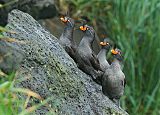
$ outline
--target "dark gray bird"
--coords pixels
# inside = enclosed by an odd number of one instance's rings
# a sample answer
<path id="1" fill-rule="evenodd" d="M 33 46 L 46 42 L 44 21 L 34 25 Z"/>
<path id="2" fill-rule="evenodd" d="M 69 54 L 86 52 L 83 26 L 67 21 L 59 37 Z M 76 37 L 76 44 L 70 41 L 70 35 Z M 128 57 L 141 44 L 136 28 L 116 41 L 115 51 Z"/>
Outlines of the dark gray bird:
<path id="1" fill-rule="evenodd" d="M 95 39 L 95 33 L 94 29 L 91 26 L 85 25 L 82 26 L 80 26 L 80 31 L 81 29 L 84 33 L 84 35 L 78 47 L 77 48 L 76 55 L 77 59 L 76 59 L 78 67 L 84 72 L 92 77 L 94 81 L 95 81 L 100 84 L 100 82 L 98 80 L 100 75 L 101 77 L 102 73 L 99 62 L 95 54 L 92 50 L 91 46 L 93 42 Z"/>
<path id="2" fill-rule="evenodd" d="M 105 38 L 103 42 L 100 42 L 101 47 L 102 46 L 100 51 L 97 56 L 98 61 L 99 59 L 100 66 L 103 71 L 105 71 L 107 67 L 108 68 L 110 66 L 106 58 L 107 53 L 108 54 L 110 47 L 111 47 L 109 42 L 109 38 Z"/>
<path id="3" fill-rule="evenodd" d="M 65 50 L 70 56 L 71 57 L 74 59 L 75 55 L 75 52 L 77 47 L 75 42 L 73 38 L 73 34 L 75 23 L 74 19 L 71 18 L 67 16 L 62 17 L 60 18 L 62 22 L 66 24 L 66 27 L 65 27 L 63 32 L 61 36 L 60 37 L 59 41 L 62 46 L 63 46 Z"/>
<path id="4" fill-rule="evenodd" d="M 125 76 L 121 69 L 121 65 L 120 64 L 122 60 L 121 51 L 118 49 L 112 49 L 111 52 L 114 58 L 113 62 L 112 63 L 108 69 L 107 68 L 102 78 L 102 90 L 104 94 L 105 95 L 109 97 L 107 98 L 110 98 L 114 103 L 120 107 L 120 103 L 119 102 L 120 98 L 123 94 L 124 93 L 125 81 Z"/>

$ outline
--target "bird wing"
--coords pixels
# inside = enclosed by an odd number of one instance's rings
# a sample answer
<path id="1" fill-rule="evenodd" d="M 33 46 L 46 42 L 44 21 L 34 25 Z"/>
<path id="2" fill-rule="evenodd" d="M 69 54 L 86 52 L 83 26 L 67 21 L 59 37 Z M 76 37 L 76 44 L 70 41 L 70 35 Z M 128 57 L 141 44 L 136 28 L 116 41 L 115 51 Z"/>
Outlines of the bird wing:
<path id="1" fill-rule="evenodd" d="M 90 66 L 91 68 L 92 66 L 92 65 L 88 57 L 83 57 L 82 60 L 85 64 L 86 65 Z"/>
<path id="2" fill-rule="evenodd" d="M 123 73 L 122 78 L 122 83 L 123 87 L 125 87 L 127 80 L 126 82 L 125 75 Z"/>
<path id="3" fill-rule="evenodd" d="M 110 99 L 114 97 L 113 93 L 114 94 L 113 84 L 114 86 L 113 82 L 113 78 L 112 80 L 111 78 L 115 77 L 111 75 L 113 74 L 110 74 L 110 71 L 109 68 L 107 72 L 106 70 L 102 78 L 102 90 L 105 95 L 109 97 L 107 98 L 111 98 Z"/>
<path id="4" fill-rule="evenodd" d="M 70 47 L 66 46 L 65 49 L 68 54 L 73 58 L 75 54 L 75 51 Z"/>
<path id="5" fill-rule="evenodd" d="M 91 57 L 89 59 L 92 66 L 97 70 L 101 70 L 102 71 L 98 60 L 96 55 L 93 53 L 92 53 Z"/>

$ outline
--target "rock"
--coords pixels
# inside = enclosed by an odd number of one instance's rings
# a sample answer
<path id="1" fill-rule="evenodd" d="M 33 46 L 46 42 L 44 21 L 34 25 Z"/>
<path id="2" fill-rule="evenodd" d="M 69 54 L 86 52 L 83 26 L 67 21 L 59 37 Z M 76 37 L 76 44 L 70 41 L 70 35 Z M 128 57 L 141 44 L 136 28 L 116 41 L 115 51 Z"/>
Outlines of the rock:
<path id="1" fill-rule="evenodd" d="M 22 79 L 24 80 L 16 84 L 16 87 L 24 87 L 29 89 L 37 93 L 45 99 L 52 97 L 52 101 L 48 102 L 51 108 L 55 110 L 57 114 L 82 115 L 99 115 L 114 114 L 112 113 L 118 114 L 122 114 L 124 115 L 128 113 L 120 109 L 114 104 L 108 98 L 102 94 L 101 87 L 94 82 L 92 80 L 90 77 L 77 68 L 77 66 L 74 62 L 69 56 L 58 42 L 57 38 L 50 34 L 48 31 L 41 27 L 41 25 L 28 14 L 22 12 L 18 10 L 13 10 L 9 15 L 8 21 L 7 28 L 16 32 L 18 34 L 11 34 L 5 33 L 6 36 L 14 38 L 18 40 L 25 41 L 26 44 L 13 44 L 16 49 L 20 49 L 23 51 L 25 59 L 23 60 L 19 70 L 16 77 L 18 79 Z M 36 110 L 34 114 L 46 114 L 50 109 L 44 106 Z M 37 103 L 39 103 L 35 99 L 31 100 Z M 20 98 L 24 98 L 22 95 Z"/>
<path id="2" fill-rule="evenodd" d="M 12 72 L 15 72 L 17 70 L 21 63 L 23 59 L 23 55 L 21 51 L 12 46 L 12 44 L 6 42 L 1 40 L 0 43 L 0 68 L 4 73 L 9 74 Z"/>
<path id="3" fill-rule="evenodd" d="M 4 5 L 6 6 L 1 8 L 0 9 L 0 25 L 3 26 L 7 24 L 7 20 L 8 14 L 11 10 L 16 9 L 18 9 L 24 12 L 28 13 L 34 17 L 34 18 L 38 20 L 41 19 L 45 19 L 52 18 L 58 15 L 58 12 L 55 6 L 55 4 L 54 0 L 14 0 L 16 1 L 10 0 L 0 0 L 0 4 Z M 11 4 L 9 5 L 5 5 L 6 4 Z"/>
<path id="4" fill-rule="evenodd" d="M 32 16 L 37 20 L 44 19 L 52 18 L 58 15 L 58 12 L 55 6 L 55 4 L 54 0 L 19 0 L 18 2 L 18 6 L 16 8 L 24 12 L 28 13 Z"/>

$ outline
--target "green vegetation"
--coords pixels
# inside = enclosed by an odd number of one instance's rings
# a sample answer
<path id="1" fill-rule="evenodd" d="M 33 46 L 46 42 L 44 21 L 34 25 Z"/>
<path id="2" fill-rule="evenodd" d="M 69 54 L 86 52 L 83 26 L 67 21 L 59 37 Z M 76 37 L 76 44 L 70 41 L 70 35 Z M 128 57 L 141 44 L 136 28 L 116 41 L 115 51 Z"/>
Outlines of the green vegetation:
<path id="1" fill-rule="evenodd" d="M 0 70 L 0 114 L 3 115 L 21 115 L 28 114 L 32 112 L 32 113 L 37 109 L 40 107 L 45 105 L 45 106 L 49 108 L 50 112 L 51 111 L 53 115 L 55 111 L 46 103 L 52 99 L 50 98 L 45 100 L 38 94 L 28 89 L 16 87 L 14 86 L 16 83 L 21 81 L 15 81 L 16 73 L 14 72 L 9 75 L 8 75 L 4 73 Z M 10 31 L 0 26 L 0 40 L 3 41 L 1 40 L 8 42 L 19 42 L 17 43 L 21 42 L 14 39 L 15 38 L 10 38 L 3 36 L 2 32 L 16 33 L 12 31 Z M 32 105 L 31 107 L 27 107 L 27 105 L 29 102 L 30 98 L 37 99 L 41 102 L 37 104 L 33 103 L 30 104 Z M 20 94 L 26 97 L 26 99 L 19 99 L 19 94 Z M 1 61 L 3 61 L 3 57 L 4 58 L 6 57 L 0 56 Z"/>
<path id="2" fill-rule="evenodd" d="M 27 114 L 32 112 L 39 108 L 40 106 L 44 105 L 48 106 L 47 102 L 52 99 L 43 100 L 37 93 L 36 93 L 28 89 L 22 88 L 15 88 L 14 85 L 16 81 L 14 80 L 15 76 L 15 73 L 11 73 L 10 75 L 6 75 L 2 72 L 0 72 L 0 103 L 0 114 L 3 115 L 21 115 Z M 41 103 L 37 104 L 33 104 L 33 106 L 29 107 L 27 107 L 27 103 L 29 102 L 30 97 L 33 97 L 38 99 L 41 100 Z M 17 94 L 23 94 L 27 96 L 27 99 L 25 100 L 19 100 L 18 96 L 20 96 Z"/>
<path id="3" fill-rule="evenodd" d="M 64 5 L 69 4 L 69 7 L 71 7 L 73 16 L 86 16 L 91 20 L 90 24 L 94 26 L 97 31 L 98 35 L 106 33 L 122 50 L 124 55 L 124 68 L 123 70 L 125 73 L 127 81 L 127 85 L 125 89 L 125 95 L 122 99 L 121 103 L 123 108 L 131 114 L 135 115 L 136 113 L 143 115 L 145 114 L 154 115 L 160 114 L 160 71 L 159 72 L 160 64 L 160 15 L 159 16 L 160 8 L 160 0 L 98 0 L 67 0 Z M 63 2 L 59 4 L 64 4 Z"/>

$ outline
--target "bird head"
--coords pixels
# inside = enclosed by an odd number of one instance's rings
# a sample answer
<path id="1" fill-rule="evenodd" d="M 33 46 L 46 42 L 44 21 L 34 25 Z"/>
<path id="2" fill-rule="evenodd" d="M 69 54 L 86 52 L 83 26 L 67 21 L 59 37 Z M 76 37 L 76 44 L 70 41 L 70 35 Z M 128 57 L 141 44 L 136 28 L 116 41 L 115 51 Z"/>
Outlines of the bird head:
<path id="1" fill-rule="evenodd" d="M 103 48 L 109 50 L 111 46 L 109 42 L 109 38 L 105 38 L 103 42 L 100 42 L 100 44 L 102 47 Z"/>
<path id="2" fill-rule="evenodd" d="M 80 25 L 80 30 L 84 32 L 86 32 L 84 33 L 88 36 L 90 36 L 94 37 L 95 36 L 95 32 L 93 28 L 94 27 L 89 26 L 85 24 L 84 23 L 81 27 Z"/>
<path id="3" fill-rule="evenodd" d="M 73 19 L 68 16 L 62 16 L 60 19 L 63 23 L 70 27 L 74 27 L 75 23 L 74 19 Z"/>
<path id="4" fill-rule="evenodd" d="M 122 53 L 120 49 L 114 47 L 111 51 L 111 53 L 114 57 L 120 61 L 122 61 L 123 60 Z"/>

